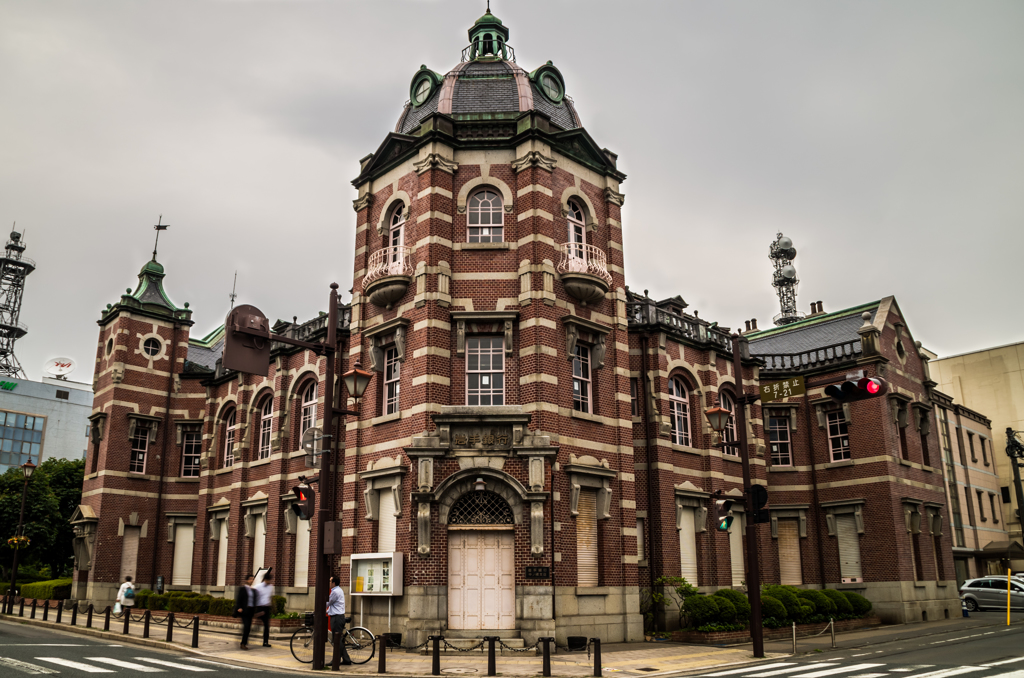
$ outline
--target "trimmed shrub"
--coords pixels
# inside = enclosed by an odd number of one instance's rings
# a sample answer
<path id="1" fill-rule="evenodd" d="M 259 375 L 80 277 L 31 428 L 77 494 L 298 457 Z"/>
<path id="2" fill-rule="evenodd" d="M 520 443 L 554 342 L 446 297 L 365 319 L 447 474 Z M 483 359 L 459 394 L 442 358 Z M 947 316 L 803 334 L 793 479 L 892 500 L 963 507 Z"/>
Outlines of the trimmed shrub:
<path id="1" fill-rule="evenodd" d="M 136 590 L 135 605 L 135 609 L 146 609 L 147 607 L 148 598 L 156 592 L 149 589 Z"/>
<path id="2" fill-rule="evenodd" d="M 189 591 L 180 590 L 175 591 L 170 591 L 165 594 L 169 597 L 200 597 L 206 595 L 195 591 L 187 590 Z"/>
<path id="3" fill-rule="evenodd" d="M 731 624 L 736 620 L 737 614 L 736 607 L 726 598 L 720 597 L 715 601 L 719 610 L 718 623 L 725 624 Z"/>
<path id="4" fill-rule="evenodd" d="M 842 591 L 841 593 L 847 598 L 853 609 L 853 613 L 862 617 L 871 611 L 872 607 L 872 603 L 867 598 L 853 591 Z"/>
<path id="5" fill-rule="evenodd" d="M 287 600 L 286 596 L 276 596 L 272 596 L 271 614 L 274 615 L 284 614 Z"/>
<path id="6" fill-rule="evenodd" d="M 770 595 L 761 595 L 762 618 L 765 620 L 771 618 L 783 623 L 787 618 L 787 611 L 784 605 L 776 598 Z"/>
<path id="7" fill-rule="evenodd" d="M 147 596 L 146 601 L 146 608 L 152 610 L 166 610 L 168 605 L 169 597 L 165 594 L 158 594 L 154 593 Z"/>
<path id="8" fill-rule="evenodd" d="M 189 614 L 200 614 L 207 613 L 213 597 L 211 596 L 195 595 L 197 596 L 178 596 L 170 597 L 168 601 L 167 609 L 174 612 L 179 612 Z"/>
<path id="9" fill-rule="evenodd" d="M 801 607 L 802 612 L 801 619 L 806 622 L 809 622 L 811 617 L 815 616 L 815 609 L 814 605 L 807 603 L 809 604 L 802 604 Z"/>
<path id="10" fill-rule="evenodd" d="M 766 587 L 764 592 L 781 602 L 785 608 L 787 615 L 791 620 L 800 622 L 803 618 L 804 614 L 800 600 L 793 592 L 790 588 L 778 585 L 770 585 Z"/>
<path id="11" fill-rule="evenodd" d="M 838 590 L 826 589 L 821 591 L 822 594 L 826 596 L 835 603 L 837 609 L 836 613 L 840 615 L 848 615 L 853 614 L 853 608 L 846 596 Z"/>
<path id="12" fill-rule="evenodd" d="M 73 580 L 70 578 L 64 578 L 25 584 L 21 589 L 21 595 L 26 598 L 46 599 L 55 600 L 62 600 L 70 598 L 72 584 Z"/>
<path id="13" fill-rule="evenodd" d="M 735 608 L 737 620 L 741 622 L 749 622 L 751 613 L 750 605 L 747 596 L 742 592 L 731 589 L 720 589 L 713 594 L 714 597 L 727 599 Z"/>
<path id="14" fill-rule="evenodd" d="M 706 624 L 718 622 L 719 608 L 716 599 L 712 596 L 694 595 L 686 598 L 684 604 L 684 611 L 689 621 L 691 627 L 698 627 Z"/>
<path id="15" fill-rule="evenodd" d="M 825 615 L 834 614 L 837 609 L 836 605 L 825 595 L 820 590 L 801 590 L 797 595 L 802 601 L 806 601 L 812 604 L 816 613 Z"/>
<path id="16" fill-rule="evenodd" d="M 214 598 L 209 604 L 208 613 L 212 615 L 227 616 L 232 616 L 234 612 L 234 600 L 226 598 Z"/>

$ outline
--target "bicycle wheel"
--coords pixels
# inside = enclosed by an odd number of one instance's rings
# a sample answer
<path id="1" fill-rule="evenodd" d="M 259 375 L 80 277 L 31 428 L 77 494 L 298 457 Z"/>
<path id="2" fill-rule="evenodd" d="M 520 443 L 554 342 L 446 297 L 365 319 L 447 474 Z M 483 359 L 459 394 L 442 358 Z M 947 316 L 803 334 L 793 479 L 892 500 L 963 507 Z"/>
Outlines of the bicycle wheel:
<path id="1" fill-rule="evenodd" d="M 367 629 L 360 627 L 354 627 L 346 631 L 344 635 L 344 646 L 351 660 L 355 664 L 363 664 L 368 662 L 375 654 L 375 639 L 373 634 Z"/>
<path id="2" fill-rule="evenodd" d="M 290 646 L 291 652 L 296 660 L 302 663 L 311 663 L 313 659 L 313 630 L 309 627 L 301 627 L 293 633 L 290 642 Z"/>

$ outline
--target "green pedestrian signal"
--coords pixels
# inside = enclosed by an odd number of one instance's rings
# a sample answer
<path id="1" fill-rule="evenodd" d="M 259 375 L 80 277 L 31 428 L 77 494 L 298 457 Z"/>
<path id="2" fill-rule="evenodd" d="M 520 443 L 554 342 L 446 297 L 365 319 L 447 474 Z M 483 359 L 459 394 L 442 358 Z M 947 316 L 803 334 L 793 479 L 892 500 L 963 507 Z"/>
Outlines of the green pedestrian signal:
<path id="1" fill-rule="evenodd" d="M 725 500 L 715 500 L 715 512 L 717 529 L 721 531 L 728 531 L 735 517 L 731 515 L 731 507 L 734 500 L 729 499 Z"/>

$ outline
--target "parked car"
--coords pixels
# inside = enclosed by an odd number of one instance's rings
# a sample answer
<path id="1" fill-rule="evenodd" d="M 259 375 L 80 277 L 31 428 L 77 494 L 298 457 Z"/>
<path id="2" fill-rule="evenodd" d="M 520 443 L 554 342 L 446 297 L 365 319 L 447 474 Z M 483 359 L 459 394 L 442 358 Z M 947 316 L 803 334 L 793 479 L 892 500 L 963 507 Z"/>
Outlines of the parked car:
<path id="1" fill-rule="evenodd" d="M 1005 609 L 1007 602 L 1007 576 L 989 576 L 967 580 L 959 590 L 961 598 L 969 611 L 989 609 Z M 1011 610 L 1024 610 L 1024 583 L 1014 577 L 1010 583 L 1010 604 Z"/>

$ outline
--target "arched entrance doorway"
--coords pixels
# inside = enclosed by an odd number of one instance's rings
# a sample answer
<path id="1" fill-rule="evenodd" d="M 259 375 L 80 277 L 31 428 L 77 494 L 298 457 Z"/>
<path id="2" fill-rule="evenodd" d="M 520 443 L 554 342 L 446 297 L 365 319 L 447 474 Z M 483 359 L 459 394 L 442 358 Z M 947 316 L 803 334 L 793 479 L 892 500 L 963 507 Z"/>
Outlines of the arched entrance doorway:
<path id="1" fill-rule="evenodd" d="M 508 502 L 496 492 L 475 490 L 466 493 L 457 499 L 448 512 L 448 554 L 449 584 L 448 607 L 449 629 L 472 630 L 515 629 L 515 586 L 514 513 Z"/>

